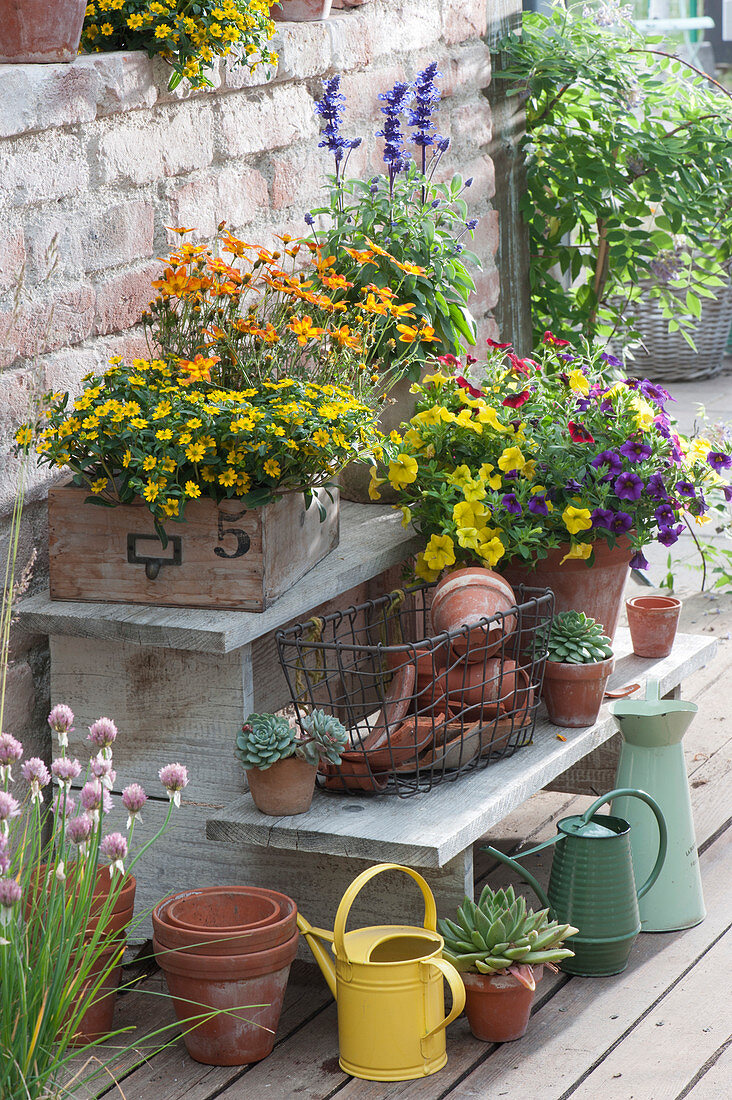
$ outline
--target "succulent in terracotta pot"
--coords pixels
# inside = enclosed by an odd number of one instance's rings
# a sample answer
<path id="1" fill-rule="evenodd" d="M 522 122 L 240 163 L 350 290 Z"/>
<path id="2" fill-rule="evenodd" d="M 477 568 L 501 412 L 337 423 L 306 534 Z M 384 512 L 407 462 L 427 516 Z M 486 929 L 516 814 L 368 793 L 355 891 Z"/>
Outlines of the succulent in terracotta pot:
<path id="1" fill-rule="evenodd" d="M 298 730 L 284 715 L 250 714 L 237 737 L 235 752 L 246 771 L 252 797 L 261 812 L 274 816 L 285 816 L 306 812 L 311 805 L 317 769 L 321 761 L 338 765 L 348 740 L 347 731 L 337 719 L 321 710 L 315 710 L 300 720 Z"/>
<path id="2" fill-rule="evenodd" d="M 592 725 L 597 717 L 604 694 L 607 681 L 614 668 L 614 659 L 609 637 L 604 634 L 602 624 L 578 611 L 563 611 L 556 615 L 547 632 L 546 643 L 548 656 L 544 676 L 544 696 L 550 720 L 559 726 L 578 727 Z"/>
<path id="3" fill-rule="evenodd" d="M 516 897 L 511 886 L 495 892 L 486 885 L 477 903 L 467 896 L 457 912 L 457 922 L 447 919 L 439 921 L 439 929 L 445 940 L 444 956 L 460 971 L 466 990 L 466 1013 L 473 1034 L 480 1039 L 492 1042 L 503 1042 L 520 1038 L 526 1031 L 537 982 L 543 976 L 543 969 L 573 955 L 572 951 L 562 946 L 564 940 L 577 932 L 577 928 L 551 920 L 546 909 L 537 913 L 527 908 L 524 897 Z"/>

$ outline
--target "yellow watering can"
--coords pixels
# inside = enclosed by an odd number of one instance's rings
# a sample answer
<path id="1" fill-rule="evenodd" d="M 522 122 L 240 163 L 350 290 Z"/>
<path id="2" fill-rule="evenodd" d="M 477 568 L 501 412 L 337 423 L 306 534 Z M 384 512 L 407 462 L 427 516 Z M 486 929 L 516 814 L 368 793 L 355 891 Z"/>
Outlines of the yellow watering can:
<path id="1" fill-rule="evenodd" d="M 378 1081 L 396 1081 L 416 1079 L 437 1072 L 447 1063 L 445 1029 L 463 1010 L 466 992 L 458 970 L 440 956 L 445 943 L 436 928 L 436 901 L 425 879 L 407 866 L 389 863 L 368 868 L 349 885 L 338 907 L 333 933 L 310 925 L 298 912 L 297 920 L 337 1002 L 341 1069 L 355 1077 Z M 405 925 L 382 925 L 345 932 L 348 914 L 360 890 L 378 874 L 394 870 L 406 873 L 419 885 L 425 900 L 424 928 Z M 450 984 L 453 1004 L 449 1015 L 445 1017 L 443 978 Z M 321 941 L 331 942 L 336 962 Z"/>

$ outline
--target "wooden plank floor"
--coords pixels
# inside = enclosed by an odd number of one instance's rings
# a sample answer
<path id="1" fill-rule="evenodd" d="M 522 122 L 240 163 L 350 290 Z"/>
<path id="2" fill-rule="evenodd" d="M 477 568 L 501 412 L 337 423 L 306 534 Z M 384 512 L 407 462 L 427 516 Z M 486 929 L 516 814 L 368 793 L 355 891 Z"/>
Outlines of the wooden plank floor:
<path id="1" fill-rule="evenodd" d="M 474 1040 L 463 1016 L 448 1031 L 448 1064 L 440 1073 L 419 1081 L 385 1085 L 351 1079 L 339 1069 L 335 1007 L 318 970 L 298 962 L 293 970 L 274 1051 L 269 1058 L 251 1067 L 219 1068 L 201 1066 L 189 1059 L 180 1040 L 159 1054 L 140 1037 L 136 1055 L 117 1058 L 116 1065 L 100 1072 L 98 1086 L 75 1091 L 79 1100 L 94 1096 L 130 1100 L 325 1100 L 444 1100 L 494 1100 L 587 1100 L 598 1095 L 611 1100 L 721 1100 L 732 1092 L 732 1002 L 725 982 L 732 958 L 729 933 L 732 868 L 730 781 L 732 774 L 732 730 L 727 721 L 727 697 L 732 686 L 732 665 L 726 652 L 686 684 L 683 697 L 696 700 L 700 708 L 685 743 L 707 910 L 707 920 L 686 932 L 640 935 L 625 973 L 603 980 L 553 975 L 540 984 L 528 1033 L 521 1041 L 495 1046 Z M 489 841 L 507 852 L 553 835 L 556 820 L 587 805 L 589 799 L 542 791 L 500 824 Z M 135 1039 L 173 1019 L 158 973 L 118 999 L 118 1026 L 136 1025 Z M 512 881 L 511 873 L 476 850 L 476 881 L 495 885 Z M 527 864 L 540 880 L 547 880 L 551 853 L 543 853 Z M 107 1061 L 114 1051 L 99 1047 L 99 1060 Z"/>

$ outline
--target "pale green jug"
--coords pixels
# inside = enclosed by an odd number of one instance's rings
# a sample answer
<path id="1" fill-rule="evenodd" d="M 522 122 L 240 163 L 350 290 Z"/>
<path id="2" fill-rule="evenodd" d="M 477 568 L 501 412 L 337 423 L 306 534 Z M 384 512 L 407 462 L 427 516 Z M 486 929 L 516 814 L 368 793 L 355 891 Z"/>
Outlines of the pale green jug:
<path id="1" fill-rule="evenodd" d="M 666 860 L 656 882 L 639 901 L 641 930 L 650 932 L 679 930 L 699 924 L 706 916 L 682 740 L 698 708 L 691 702 L 659 698 L 659 682 L 648 681 L 645 700 L 621 699 L 609 705 L 623 738 L 616 780 L 616 788 L 637 787 L 649 793 L 661 808 L 667 825 L 668 841 Z M 645 804 L 636 799 L 620 797 L 613 799 L 611 812 L 630 822 L 630 841 L 636 883 L 647 880 L 655 858 L 657 829 L 654 816 Z"/>

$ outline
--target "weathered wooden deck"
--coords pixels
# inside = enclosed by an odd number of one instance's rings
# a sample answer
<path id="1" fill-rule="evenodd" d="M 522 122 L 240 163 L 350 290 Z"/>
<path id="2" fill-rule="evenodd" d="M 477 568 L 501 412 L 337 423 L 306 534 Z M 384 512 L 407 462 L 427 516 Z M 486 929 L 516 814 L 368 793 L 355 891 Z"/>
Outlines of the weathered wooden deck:
<path id="1" fill-rule="evenodd" d="M 120 1056 L 112 1080 L 106 1072 L 95 1093 L 77 1090 L 76 1097 L 123 1097 L 127 1100 L 283 1100 L 293 1097 L 304 1100 L 431 1100 L 499 1097 L 505 1100 L 587 1100 L 601 1094 L 605 1100 L 719 1100 L 732 1094 L 732 1001 L 729 990 L 732 861 L 730 791 L 732 768 L 732 730 L 727 719 L 732 682 L 731 643 L 723 644 L 717 660 L 685 683 L 684 697 L 697 700 L 700 709 L 685 742 L 708 916 L 702 924 L 685 932 L 640 935 L 625 973 L 601 979 L 549 975 L 539 987 L 529 1031 L 521 1041 L 497 1046 L 475 1041 L 463 1016 L 448 1029 L 448 1064 L 440 1073 L 420 1081 L 385 1085 L 351 1079 L 339 1069 L 335 1005 L 318 971 L 299 962 L 294 965 L 275 1047 L 271 1057 L 253 1066 L 227 1069 L 202 1066 L 188 1058 L 181 1040 L 160 1053 L 141 1037 L 173 1017 L 169 1005 L 162 997 L 145 995 L 165 988 L 158 973 L 119 998 L 117 1025 L 135 1024 L 140 1038 L 136 1056 Z M 501 823 L 491 835 L 491 842 L 508 851 L 553 835 L 555 820 L 587 805 L 588 799 L 541 791 Z M 477 885 L 512 882 L 511 873 L 476 850 Z M 544 852 L 527 865 L 546 882 L 551 853 Z M 105 1061 L 112 1051 L 98 1049 Z"/>

